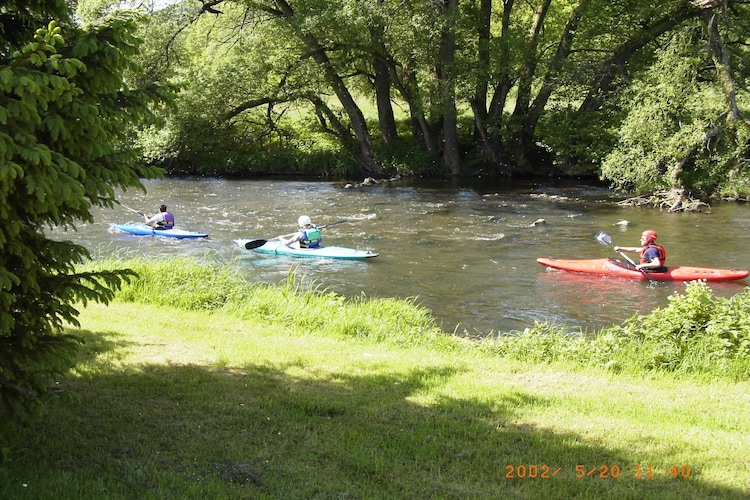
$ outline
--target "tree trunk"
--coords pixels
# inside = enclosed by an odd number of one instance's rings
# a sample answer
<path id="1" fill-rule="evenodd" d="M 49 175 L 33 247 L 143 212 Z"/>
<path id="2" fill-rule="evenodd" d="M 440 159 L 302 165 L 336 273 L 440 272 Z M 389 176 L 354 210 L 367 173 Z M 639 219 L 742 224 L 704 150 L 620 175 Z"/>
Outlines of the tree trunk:
<path id="1" fill-rule="evenodd" d="M 381 136 L 385 144 L 391 144 L 397 141 L 398 136 L 395 118 L 391 100 L 391 91 L 390 74 L 387 66 L 380 56 L 376 56 L 373 62 L 375 71 L 375 87 L 376 101 L 378 113 L 378 119 Z"/>
<path id="2" fill-rule="evenodd" d="M 722 39 L 718 26 L 717 14 L 708 9 L 704 9 L 702 15 L 704 21 L 707 27 L 708 35 L 708 46 L 715 66 L 718 79 L 722 86 L 726 97 L 728 114 L 727 121 L 739 120 L 742 116 L 736 101 L 736 95 L 735 84 L 728 51 Z"/>
<path id="3" fill-rule="evenodd" d="M 556 82 L 562 70 L 564 64 L 570 55 L 574 37 L 579 25 L 581 17 L 592 0 L 579 0 L 578 4 L 574 8 L 562 33 L 554 56 L 550 63 L 539 90 L 529 109 L 526 127 L 532 131 L 536 129 L 536 126 L 544 110 L 551 95 L 558 85 Z"/>
<path id="4" fill-rule="evenodd" d="M 424 146 L 426 150 L 433 154 L 437 153 L 436 143 L 422 108 L 416 100 L 416 95 L 417 83 L 416 76 L 409 70 L 405 69 L 403 72 L 403 79 L 399 78 L 398 73 L 393 65 L 391 67 L 391 73 L 394 86 L 399 92 L 409 107 L 412 135 L 415 142 Z"/>
<path id="5" fill-rule="evenodd" d="M 393 144 L 398 138 L 396 123 L 391 100 L 391 78 L 390 69 L 386 59 L 387 55 L 387 51 L 382 39 L 383 27 L 370 27 L 371 36 L 376 48 L 376 53 L 373 57 L 374 79 L 374 84 L 380 131 L 383 141 L 387 144 Z"/>
<path id="6" fill-rule="evenodd" d="M 369 175 L 381 175 L 384 173 L 383 168 L 375 158 L 370 134 L 363 114 L 342 79 L 335 71 L 325 51 L 319 49 L 313 55 L 314 59 L 321 65 L 327 78 L 349 118 L 359 145 L 359 156 L 358 161 L 364 172 Z"/>
<path id="7" fill-rule="evenodd" d="M 499 131 L 501 123 L 503 111 L 507 101 L 507 97 L 513 85 L 514 80 L 511 74 L 510 40 L 511 36 L 510 24 L 514 4 L 514 0 L 504 0 L 503 15 L 501 23 L 500 56 L 500 77 L 497 83 L 495 91 L 491 100 L 488 112 L 488 117 L 490 121 L 490 125 Z"/>
<path id="8" fill-rule="evenodd" d="M 477 96 L 472 104 L 475 120 L 475 129 L 485 158 L 494 168 L 495 173 L 506 176 L 510 176 L 513 169 L 506 160 L 503 151 L 502 137 L 500 132 L 503 125 L 503 113 L 509 92 L 513 85 L 514 80 L 511 76 L 510 53 L 510 32 L 511 16 L 515 0 L 503 0 L 503 13 L 501 23 L 501 31 L 499 41 L 499 77 L 494 86 L 494 92 L 489 104 L 489 108 L 485 110 L 486 103 Z M 491 23 L 491 13 L 483 10 L 481 15 L 482 23 Z M 480 39 L 489 25 L 479 27 Z M 491 2 L 487 1 L 490 5 L 482 4 L 481 9 L 492 7 Z M 483 62 L 483 54 L 479 53 L 480 66 Z M 486 93 L 489 86 L 485 86 Z"/>
<path id="9" fill-rule="evenodd" d="M 456 84 L 454 63 L 455 55 L 455 18 L 458 8 L 458 0 L 444 0 L 443 4 L 444 14 L 448 21 L 441 35 L 439 69 L 438 76 L 439 90 L 442 101 L 443 127 L 443 138 L 444 142 L 443 155 L 443 162 L 451 176 L 456 176 L 460 174 L 460 159 L 457 129 L 457 112 L 455 99 L 456 91 Z"/>
<path id="10" fill-rule="evenodd" d="M 539 35 L 542 28 L 552 0 L 543 0 L 538 6 L 529 29 L 527 41 L 525 46 L 517 89 L 516 104 L 511 119 L 511 144 L 509 149 L 513 152 L 514 161 L 522 170 L 527 171 L 532 168 L 529 152 L 532 147 L 534 134 L 529 119 L 529 115 L 532 86 L 539 58 L 538 49 Z"/>
<path id="11" fill-rule="evenodd" d="M 488 116 L 487 105 L 487 101 L 491 63 L 490 58 L 491 21 L 492 17 L 492 0 L 480 0 L 479 13 L 479 23 L 477 27 L 478 38 L 477 43 L 478 48 L 477 55 L 477 80 L 471 105 L 476 116 L 475 123 L 475 136 L 480 137 L 486 132 L 478 129 L 480 123 L 485 124 Z"/>

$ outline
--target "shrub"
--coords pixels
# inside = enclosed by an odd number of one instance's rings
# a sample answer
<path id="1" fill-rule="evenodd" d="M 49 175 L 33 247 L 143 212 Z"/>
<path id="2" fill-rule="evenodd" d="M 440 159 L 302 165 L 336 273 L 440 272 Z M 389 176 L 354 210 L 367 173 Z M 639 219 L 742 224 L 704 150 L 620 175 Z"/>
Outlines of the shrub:
<path id="1" fill-rule="evenodd" d="M 750 360 L 750 294 L 746 290 L 730 299 L 716 298 L 705 282 L 691 282 L 687 286 L 684 294 L 675 294 L 669 297 L 669 304 L 665 307 L 656 309 L 646 316 L 634 316 L 621 325 L 604 330 L 595 344 L 609 344 L 611 359 L 618 357 L 617 365 L 635 370 L 660 370 L 688 373 L 725 374 L 735 378 L 745 378 Z"/>
<path id="2" fill-rule="evenodd" d="M 482 350 L 492 354 L 531 363 L 549 363 L 558 362 L 576 366 L 600 367 L 611 371 L 638 374 L 651 371 L 660 371 L 744 380 L 750 379 L 750 288 L 729 299 L 716 298 L 705 282 L 691 282 L 686 286 L 685 293 L 671 295 L 667 307 L 654 309 L 650 314 L 633 316 L 620 325 L 601 330 L 590 339 L 581 332 L 567 333 L 564 328 L 540 322 L 531 328 L 482 342 Z"/>

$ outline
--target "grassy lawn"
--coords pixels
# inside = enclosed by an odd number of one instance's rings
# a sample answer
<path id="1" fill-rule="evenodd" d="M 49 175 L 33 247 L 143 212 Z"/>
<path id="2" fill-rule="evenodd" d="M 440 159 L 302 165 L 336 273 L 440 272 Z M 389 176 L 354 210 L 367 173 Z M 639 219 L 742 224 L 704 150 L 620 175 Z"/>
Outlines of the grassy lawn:
<path id="1" fill-rule="evenodd" d="M 456 341 L 454 348 L 395 344 L 367 338 L 345 338 L 317 328 L 301 328 L 224 312 L 173 310 L 160 305 L 116 302 L 107 307 L 94 304 L 82 309 L 81 328 L 68 330 L 87 341 L 77 370 L 57 383 L 62 393 L 75 392 L 77 397 L 52 401 L 45 417 L 26 425 L 4 424 L 11 433 L 0 470 L 0 498 L 288 498 L 292 499 L 395 498 L 672 498 L 676 499 L 747 498 L 750 490 L 750 382 L 699 381 L 656 374 L 640 378 L 594 370 L 576 371 L 556 365 L 529 365 L 503 359 Z"/>

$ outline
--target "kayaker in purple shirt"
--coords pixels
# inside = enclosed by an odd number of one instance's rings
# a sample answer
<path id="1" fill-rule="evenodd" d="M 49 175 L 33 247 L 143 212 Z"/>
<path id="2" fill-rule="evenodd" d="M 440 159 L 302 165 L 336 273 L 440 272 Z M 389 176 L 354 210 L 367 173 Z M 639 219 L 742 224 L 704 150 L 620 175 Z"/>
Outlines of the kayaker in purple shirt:
<path id="1" fill-rule="evenodd" d="M 158 213 L 152 217 L 144 214 L 145 221 L 146 225 L 152 226 L 157 229 L 171 229 L 174 227 L 175 219 L 174 215 L 168 211 L 166 205 L 162 204 L 159 208 L 159 213 Z"/>

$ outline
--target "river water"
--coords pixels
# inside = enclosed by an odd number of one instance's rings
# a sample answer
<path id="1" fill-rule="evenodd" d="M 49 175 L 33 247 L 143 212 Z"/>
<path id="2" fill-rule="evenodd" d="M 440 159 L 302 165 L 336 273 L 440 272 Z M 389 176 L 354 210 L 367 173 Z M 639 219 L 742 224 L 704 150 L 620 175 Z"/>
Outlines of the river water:
<path id="1" fill-rule="evenodd" d="M 87 247 L 94 256 L 140 254 L 159 259 L 182 254 L 238 267 L 250 282 L 280 283 L 293 271 L 308 284 L 347 296 L 412 298 L 431 311 L 445 331 L 478 335 L 519 330 L 543 321 L 591 331 L 666 304 L 668 295 L 685 290 L 683 285 L 581 275 L 548 270 L 535 262 L 536 257 L 581 258 L 618 257 L 610 247 L 598 244 L 594 237 L 601 229 L 610 235 L 617 246 L 638 246 L 640 233 L 648 227 L 659 231 L 659 242 L 667 248 L 669 264 L 745 269 L 749 267 L 750 205 L 729 203 L 712 205 L 710 213 L 670 213 L 648 208 L 620 208 L 613 203 L 619 199 L 606 189 L 586 184 L 553 187 L 527 182 L 493 186 L 460 186 L 448 182 L 425 184 L 382 184 L 349 188 L 340 183 L 287 180 L 230 180 L 210 178 L 170 179 L 143 181 L 147 191 L 131 190 L 118 194 L 122 206 L 111 209 L 93 208 L 95 223 L 78 225 L 76 232 L 55 231 L 55 237 L 72 240 Z M 323 229 L 324 244 L 374 250 L 380 256 L 362 262 L 270 256 L 238 248 L 233 239 L 266 239 L 294 231 L 298 215 L 307 214 L 319 225 L 346 219 L 352 222 Z M 193 240 L 135 236 L 114 231 L 112 223 L 139 222 L 142 218 L 123 206 L 153 214 L 161 202 L 168 205 L 181 229 L 209 232 L 209 239 Z M 717 296 L 730 296 L 743 290 L 747 281 L 711 285 Z M 546 223 L 533 225 L 540 218 Z M 625 219 L 629 225 L 616 224 Z"/>

